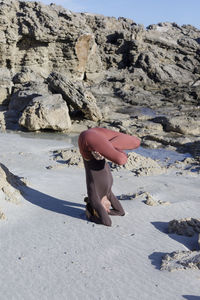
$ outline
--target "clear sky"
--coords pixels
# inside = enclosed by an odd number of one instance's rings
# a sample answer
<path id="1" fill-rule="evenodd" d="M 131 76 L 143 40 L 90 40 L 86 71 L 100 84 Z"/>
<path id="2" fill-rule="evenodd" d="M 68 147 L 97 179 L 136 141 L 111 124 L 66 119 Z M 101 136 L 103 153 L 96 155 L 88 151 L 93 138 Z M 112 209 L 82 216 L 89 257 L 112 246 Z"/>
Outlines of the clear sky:
<path id="1" fill-rule="evenodd" d="M 142 24 L 146 27 L 151 24 L 156 24 L 160 22 L 174 22 L 180 25 L 186 24 L 190 24 L 200 29 L 200 0 L 53 0 L 41 0 L 40 2 L 47 4 L 54 3 L 75 12 L 87 12 L 101 14 L 105 16 L 111 16 L 118 17 L 120 16 L 132 19 L 137 23 Z"/>

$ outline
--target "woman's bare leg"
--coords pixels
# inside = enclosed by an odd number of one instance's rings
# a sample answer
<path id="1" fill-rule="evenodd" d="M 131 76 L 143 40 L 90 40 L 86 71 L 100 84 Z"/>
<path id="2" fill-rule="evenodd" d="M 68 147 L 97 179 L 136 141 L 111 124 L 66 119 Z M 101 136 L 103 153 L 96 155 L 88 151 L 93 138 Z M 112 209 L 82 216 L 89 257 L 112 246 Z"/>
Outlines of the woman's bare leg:
<path id="1" fill-rule="evenodd" d="M 101 203 L 107 212 L 107 213 L 111 213 L 110 212 L 111 203 L 107 197 L 108 196 L 104 196 L 101 200 Z"/>

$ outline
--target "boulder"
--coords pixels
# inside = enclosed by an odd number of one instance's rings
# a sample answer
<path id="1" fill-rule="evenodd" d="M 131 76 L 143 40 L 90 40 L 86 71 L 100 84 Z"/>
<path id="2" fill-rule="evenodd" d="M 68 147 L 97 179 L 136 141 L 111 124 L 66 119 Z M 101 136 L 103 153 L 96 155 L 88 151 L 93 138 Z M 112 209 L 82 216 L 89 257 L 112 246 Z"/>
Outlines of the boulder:
<path id="1" fill-rule="evenodd" d="M 159 123 L 162 124 L 163 128 L 166 132 L 176 132 L 183 135 L 199 136 L 200 134 L 200 121 L 198 118 L 192 117 L 194 118 L 190 117 L 190 118 L 184 115 L 185 116 L 179 115 L 175 116 L 171 116 L 173 117 L 168 116 L 156 117 L 151 120 L 155 122 L 155 123 Z"/>
<path id="2" fill-rule="evenodd" d="M 69 130 L 71 126 L 71 121 L 69 115 L 68 108 L 65 102 L 60 94 L 54 94 L 56 95 L 40 96 L 33 99 L 25 109 L 22 114 L 21 118 L 19 120 L 20 125 L 26 128 L 30 131 L 34 131 L 47 129 L 51 130 L 62 131 Z"/>
<path id="3" fill-rule="evenodd" d="M 16 73 L 13 78 L 13 83 L 16 84 L 22 84 L 22 85 L 26 83 L 33 82 L 43 82 L 43 78 L 39 76 L 39 75 L 34 72 L 33 71 L 32 69 L 24 67 L 21 71 Z"/>
<path id="4" fill-rule="evenodd" d="M 185 270 L 199 270 L 200 268 L 200 251 L 177 251 L 170 253 L 163 256 L 161 265 L 160 270 L 165 271 L 174 272 L 172 271 Z"/>
<path id="5" fill-rule="evenodd" d="M 75 110 L 79 110 L 83 112 L 85 118 L 95 121 L 102 119 L 102 115 L 100 110 L 97 106 L 95 97 L 93 96 L 91 92 L 85 90 L 80 84 L 76 83 L 74 83 L 68 79 L 65 75 L 56 72 L 52 72 L 47 79 L 47 81 L 49 85 L 50 90 L 53 92 L 60 93 L 65 101 L 67 102 L 67 104 L 72 106 Z"/>
<path id="6" fill-rule="evenodd" d="M 179 116 L 171 118 L 169 118 L 167 119 L 166 126 L 166 131 L 172 131 L 180 133 L 184 135 L 190 135 L 199 136 L 200 134 L 200 120 L 196 119 Z"/>
<path id="7" fill-rule="evenodd" d="M 13 111 L 17 113 L 21 112 L 28 106 L 30 101 L 35 98 L 41 96 L 47 96 L 51 94 L 48 90 L 48 85 L 45 84 L 40 82 L 27 82 L 29 83 L 25 83 L 22 85 L 16 86 L 14 92 L 11 97 L 9 104 L 9 111 Z"/>
<path id="8" fill-rule="evenodd" d="M 200 233 L 200 221 L 199 219 L 191 218 L 187 218 L 178 220 L 175 219 L 169 222 L 168 227 L 168 232 L 171 233 L 175 233 L 179 235 L 192 236 L 196 233 L 194 232 Z"/>

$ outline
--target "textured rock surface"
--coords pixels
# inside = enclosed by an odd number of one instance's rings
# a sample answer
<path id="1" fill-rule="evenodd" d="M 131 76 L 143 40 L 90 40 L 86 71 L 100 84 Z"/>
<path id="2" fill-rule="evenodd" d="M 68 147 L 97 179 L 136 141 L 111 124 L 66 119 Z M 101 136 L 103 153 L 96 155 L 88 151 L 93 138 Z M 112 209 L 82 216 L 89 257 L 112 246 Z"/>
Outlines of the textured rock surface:
<path id="1" fill-rule="evenodd" d="M 124 170 L 128 170 L 132 172 L 137 176 L 143 176 L 155 174 L 160 174 L 165 172 L 165 168 L 162 168 L 155 160 L 148 158 L 145 157 L 135 153 L 129 153 L 128 158 L 128 160 L 126 164 L 122 166 L 119 166 L 109 162 L 112 171 L 113 170 L 117 170 L 115 171 Z M 58 161 L 59 162 L 61 160 L 67 164 L 67 166 L 74 166 L 83 167 L 83 161 L 79 151 L 77 147 L 72 149 L 67 149 L 59 150 L 54 152 L 55 157 Z"/>
<path id="2" fill-rule="evenodd" d="M 153 206 L 166 205 L 170 205 L 170 202 L 166 201 L 159 200 L 155 199 L 147 192 L 145 192 L 144 195 L 146 197 L 145 204 L 149 206 Z"/>
<path id="3" fill-rule="evenodd" d="M 170 202 L 159 200 L 156 199 L 148 192 L 142 190 L 138 192 L 133 194 L 123 194 L 119 196 L 119 199 L 122 200 L 134 200 L 138 199 L 142 201 L 147 205 L 152 206 L 166 205 L 170 205 Z"/>
<path id="4" fill-rule="evenodd" d="M 0 164 L 0 201 L 3 200 L 5 200 L 13 203 L 18 204 L 20 203 L 23 187 L 26 185 L 24 181 L 10 172 L 6 166 L 1 163 Z M 5 215 L 3 211 L 2 212 L 0 207 L 0 219 L 5 219 L 6 216 Z"/>
<path id="5" fill-rule="evenodd" d="M 192 236 L 196 233 L 200 233 L 200 220 L 192 218 L 188 218 L 184 219 L 178 220 L 173 220 L 169 222 L 168 227 L 168 232 L 171 233 L 175 233 L 181 235 Z"/>
<path id="6" fill-rule="evenodd" d="M 170 254 L 165 255 L 163 259 L 162 258 L 161 270 L 166 270 L 172 272 L 172 271 L 183 270 L 189 269 L 198 270 L 200 269 L 200 251 L 178 251 Z"/>
<path id="7" fill-rule="evenodd" d="M 17 113 L 23 112 L 24 109 L 29 105 L 30 101 L 37 97 L 51 95 L 48 91 L 48 86 L 45 84 L 41 82 L 35 81 L 29 81 L 31 82 L 26 82 L 18 87 L 16 87 L 16 91 L 14 90 L 9 103 L 9 111 L 13 111 Z"/>
<path id="8" fill-rule="evenodd" d="M 77 166 L 83 168 L 84 166 L 83 160 L 78 148 L 71 148 L 73 149 L 60 150 L 54 151 L 54 156 L 56 160 L 60 160 L 59 159 L 63 160 L 66 164 L 68 166 Z"/>
<path id="9" fill-rule="evenodd" d="M 69 107 L 70 117 L 75 125 L 71 127 L 81 132 L 81 127 L 100 126 L 114 128 L 124 132 L 135 134 L 142 138 L 145 144 L 157 147 L 168 145 L 181 148 L 189 151 L 193 143 L 199 142 L 200 94 L 200 31 L 189 25 L 179 26 L 174 23 L 161 23 L 144 28 L 133 21 L 122 17 L 117 19 L 112 17 L 82 13 L 74 13 L 54 4 L 44 5 L 38 2 L 29 2 L 14 0 L 1 0 L 0 8 L 0 105 L 9 105 L 9 112 L 4 114 L 5 122 L 1 127 L 11 128 L 14 122 L 18 123 L 21 115 L 30 101 L 37 96 L 43 96 L 60 93 Z M 91 125 L 87 119 L 97 123 Z M 77 123 L 78 117 L 81 122 Z"/>
<path id="10" fill-rule="evenodd" d="M 134 152 L 130 152 L 128 155 L 128 160 L 126 164 L 122 166 L 115 165 L 114 163 L 110 163 L 112 168 L 117 170 L 126 169 L 132 172 L 137 176 L 146 176 L 155 174 L 161 174 L 165 172 L 165 168 L 163 168 L 154 160 L 135 153 Z"/>
<path id="11" fill-rule="evenodd" d="M 68 107 L 60 94 L 56 94 L 49 96 L 40 96 L 33 99 L 25 109 L 20 119 L 19 120 L 19 124 L 24 127 L 31 131 L 35 131 L 43 129 L 62 131 L 69 130 L 71 126 L 71 122 L 68 111 Z"/>
<path id="12" fill-rule="evenodd" d="M 94 97 L 89 91 L 85 91 L 83 87 L 81 85 L 75 84 L 68 80 L 65 76 L 58 73 L 52 72 L 54 73 L 51 73 L 47 80 L 52 91 L 57 92 L 62 94 L 64 100 L 75 109 L 82 111 L 85 117 L 94 121 L 99 121 L 102 117 L 101 113 L 96 104 L 96 101 Z"/>
<path id="13" fill-rule="evenodd" d="M 84 14 L 77 14 L 53 4 L 47 6 L 38 2 L 10 1 L 3 0 L 0 8 L 1 16 L 1 65 L 6 68 L 15 72 L 20 71 L 22 67 L 27 67 L 46 77 L 53 70 L 64 71 L 78 78 L 96 73 L 101 74 L 102 70 L 113 68 L 122 69 L 129 68 L 134 79 L 133 86 L 141 80 L 147 83 L 153 83 L 170 81 L 174 82 L 188 82 L 197 79 L 196 74 L 199 74 L 199 63 L 198 59 L 199 47 L 199 31 L 191 26 L 180 27 L 175 24 L 165 23 L 149 26 L 148 30 L 128 19 L 122 18 L 116 19 L 100 15 Z"/>
<path id="14" fill-rule="evenodd" d="M 11 94 L 12 84 L 11 76 L 10 71 L 6 68 L 0 68 L 0 105 L 5 104 L 7 104 L 9 100 L 9 95 Z"/>
<path id="15" fill-rule="evenodd" d="M 184 135 L 188 135 L 199 136 L 200 134 L 200 122 L 199 118 L 194 116 L 192 119 L 186 116 L 175 116 L 170 118 L 170 116 L 168 117 L 158 117 L 153 120 L 156 122 L 161 123 L 167 132 L 176 132 Z"/>

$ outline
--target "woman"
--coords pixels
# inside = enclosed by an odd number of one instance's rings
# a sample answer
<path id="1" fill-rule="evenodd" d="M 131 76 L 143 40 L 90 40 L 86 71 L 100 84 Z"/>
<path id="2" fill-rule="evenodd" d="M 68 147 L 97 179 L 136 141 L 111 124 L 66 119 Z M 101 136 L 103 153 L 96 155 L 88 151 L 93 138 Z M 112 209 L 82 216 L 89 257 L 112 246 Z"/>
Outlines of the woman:
<path id="1" fill-rule="evenodd" d="M 123 216 L 125 213 L 120 203 L 113 193 L 111 189 L 113 182 L 113 180 L 109 166 L 105 160 L 105 158 L 117 164 L 122 165 L 127 162 L 127 154 L 122 150 L 128 150 L 138 148 L 140 144 L 140 140 L 136 137 L 114 131 L 104 128 L 91 128 L 81 133 L 79 137 L 79 149 L 84 161 L 86 175 L 87 193 L 88 195 L 86 209 L 86 215 L 90 220 L 107 226 L 111 226 L 111 220 L 109 215 L 118 215 Z"/>

